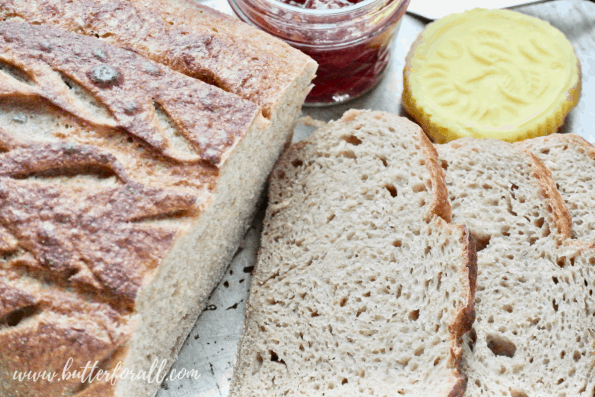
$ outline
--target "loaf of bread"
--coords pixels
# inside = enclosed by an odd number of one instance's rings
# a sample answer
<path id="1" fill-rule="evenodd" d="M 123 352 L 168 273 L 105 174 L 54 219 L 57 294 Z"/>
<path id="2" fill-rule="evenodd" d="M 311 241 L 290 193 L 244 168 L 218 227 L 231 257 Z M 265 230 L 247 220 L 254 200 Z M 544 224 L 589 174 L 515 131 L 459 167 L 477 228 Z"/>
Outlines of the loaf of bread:
<path id="1" fill-rule="evenodd" d="M 70 14 L 60 7 L 76 7 L 76 2 L 55 4 L 43 1 L 0 5 L 5 22 L 0 22 L 0 265 L 0 396 L 102 396 L 142 397 L 154 395 L 160 383 L 124 377 L 115 384 L 103 381 L 81 383 L 81 378 L 54 380 L 14 379 L 15 372 L 62 372 L 71 357 L 71 372 L 98 361 L 98 369 L 111 372 L 120 365 L 130 373 L 148 373 L 153 364 L 165 359 L 168 368 L 237 247 L 249 223 L 267 175 L 290 136 L 289 127 L 308 91 L 315 64 L 297 52 L 284 47 L 302 66 L 279 74 L 268 68 L 268 78 L 286 82 L 268 89 L 246 76 L 231 92 L 175 71 L 138 53 L 144 52 L 160 62 L 167 56 L 172 64 L 192 59 L 171 41 L 179 36 L 195 41 L 193 34 L 151 37 L 152 24 L 134 25 L 144 13 L 128 11 L 127 4 L 83 2 L 86 13 Z M 243 55 L 234 61 L 235 70 L 205 63 L 222 82 L 236 79 L 236 70 L 251 70 Z M 129 38 L 140 38 L 135 45 L 147 45 L 146 51 L 131 51 L 105 43 L 125 44 Z M 37 23 L 59 24 L 94 36 L 93 25 L 104 41 Z M 264 62 L 284 62 L 284 54 L 274 52 L 279 43 L 271 41 L 270 54 L 263 54 Z M 212 49 L 222 56 L 237 49 L 221 45 Z M 31 8 L 31 15 L 13 9 L 8 6 Z M 215 38 L 204 36 L 202 43 L 217 43 Z M 127 34 L 136 25 L 138 36 Z M 111 19 L 111 11 L 123 19 Z"/>
<path id="2" fill-rule="evenodd" d="M 593 292 L 595 281 L 595 251 L 592 247 L 570 240 L 571 218 L 548 169 L 531 153 L 511 144 L 495 140 L 479 140 L 468 138 L 436 146 L 445 172 L 454 223 L 465 224 L 476 241 L 478 261 L 477 291 L 475 301 L 476 320 L 464 346 L 463 371 L 469 378 L 465 396 L 504 396 L 517 397 L 540 396 L 592 396 L 595 391 L 595 298 Z"/>
<path id="3" fill-rule="evenodd" d="M 595 148 L 582 137 L 572 134 L 554 134 L 549 136 L 524 141 L 517 144 L 529 150 L 542 161 L 551 172 L 555 183 L 568 209 L 572 219 L 571 236 L 587 243 L 595 243 L 595 198 L 593 194 L 595 190 L 595 182 L 593 178 L 595 170 Z"/>
<path id="4" fill-rule="evenodd" d="M 288 150 L 272 172 L 269 193 L 269 203 L 262 236 L 262 245 L 252 283 L 246 318 L 230 395 L 235 397 L 278 396 L 349 396 L 364 395 L 387 396 L 462 396 L 466 379 L 460 371 L 460 336 L 470 329 L 473 318 L 472 304 L 475 286 L 475 257 L 465 227 L 449 225 L 450 211 L 442 172 L 433 147 L 419 127 L 403 118 L 381 112 L 352 110 Z"/>

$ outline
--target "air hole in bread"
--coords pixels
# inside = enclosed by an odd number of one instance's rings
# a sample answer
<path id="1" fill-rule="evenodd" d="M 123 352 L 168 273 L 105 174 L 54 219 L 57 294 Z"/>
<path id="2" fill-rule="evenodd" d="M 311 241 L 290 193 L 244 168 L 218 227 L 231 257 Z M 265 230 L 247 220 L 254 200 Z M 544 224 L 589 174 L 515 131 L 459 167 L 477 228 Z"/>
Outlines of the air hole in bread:
<path id="1" fill-rule="evenodd" d="M 521 391 L 513 390 L 511 390 L 511 397 L 530 397 L 527 394 Z"/>
<path id="2" fill-rule="evenodd" d="M 485 249 L 489 244 L 491 240 L 491 236 L 480 236 L 482 237 L 472 234 L 471 235 L 471 239 L 475 245 L 476 251 L 477 252 L 479 252 Z"/>
<path id="3" fill-rule="evenodd" d="M 353 151 L 349 150 L 348 150 L 340 153 L 340 156 L 346 157 L 352 159 L 356 159 L 357 157 Z"/>
<path id="4" fill-rule="evenodd" d="M 413 321 L 417 321 L 419 318 L 420 311 L 418 308 L 417 310 L 411 311 L 408 316 L 408 319 Z"/>
<path id="5" fill-rule="evenodd" d="M 19 82 L 30 85 L 36 85 L 32 78 L 23 70 L 21 68 L 1 60 L 0 61 L 0 71 L 3 72 Z"/>
<path id="6" fill-rule="evenodd" d="M 367 306 L 366 308 L 365 306 L 361 308 L 357 311 L 356 316 L 357 317 L 359 317 L 362 313 L 366 312 L 367 308 Z"/>
<path id="7" fill-rule="evenodd" d="M 397 190 L 395 186 L 391 184 L 389 184 L 385 185 L 385 187 L 388 191 L 391 196 L 393 198 L 397 196 Z"/>
<path id="8" fill-rule="evenodd" d="M 351 145 L 357 146 L 360 145 L 363 141 L 354 135 L 351 135 L 347 136 L 341 138 Z"/>
<path id="9" fill-rule="evenodd" d="M 303 161 L 299 159 L 296 159 L 291 162 L 291 163 L 293 166 L 297 168 L 298 167 L 302 165 L 303 165 Z"/>
<path id="10" fill-rule="evenodd" d="M 396 361 L 398 362 L 398 363 L 404 366 L 407 366 L 409 363 L 411 359 L 411 357 L 404 357 Z"/>
<path id="11" fill-rule="evenodd" d="M 427 187 L 422 183 L 418 183 L 412 187 L 412 189 L 415 193 L 419 193 L 422 192 L 427 191 Z"/>
<path id="12" fill-rule="evenodd" d="M 504 305 L 503 308 L 506 312 L 511 313 L 513 312 L 513 309 L 512 305 Z"/>
<path id="13" fill-rule="evenodd" d="M 388 167 L 388 164 L 386 158 L 382 157 L 380 157 L 380 159 L 384 167 Z"/>
<path id="14" fill-rule="evenodd" d="M 558 310 L 558 306 L 555 301 L 556 300 L 552 300 L 552 304 L 555 311 L 556 313 Z"/>
<path id="15" fill-rule="evenodd" d="M 40 313 L 41 311 L 38 306 L 34 305 L 30 305 L 25 307 L 14 310 L 9 313 L 3 317 L 0 321 L 0 327 L 16 327 L 25 320 L 34 316 Z"/>
<path id="16" fill-rule="evenodd" d="M 573 356 L 573 360 L 576 362 L 578 362 L 581 358 L 582 357 L 580 352 L 578 351 L 574 351 Z"/>
<path id="17" fill-rule="evenodd" d="M 546 155 L 550 153 L 550 149 L 548 148 L 542 148 L 540 151 L 541 154 L 546 154 Z"/>
<path id="18" fill-rule="evenodd" d="M 557 265 L 562 268 L 565 267 L 566 257 L 563 256 L 557 259 Z"/>
<path id="19" fill-rule="evenodd" d="M 399 285 L 397 288 L 397 290 L 396 295 L 395 295 L 397 299 L 400 298 L 400 297 L 402 293 L 402 285 Z"/>
<path id="20" fill-rule="evenodd" d="M 441 161 L 440 159 L 441 163 L 441 167 L 446 171 L 448 168 L 448 163 L 447 161 L 442 159 Z"/>
<path id="21" fill-rule="evenodd" d="M 503 356 L 511 358 L 515 355 L 517 349 L 515 344 L 511 341 L 505 337 L 500 335 L 488 335 L 486 338 L 487 346 L 492 352 L 495 356 Z"/>
<path id="22" fill-rule="evenodd" d="M 270 355 L 270 360 L 273 362 L 277 362 L 282 364 L 286 364 L 285 363 L 282 359 L 279 359 L 279 357 L 277 353 L 271 350 L 269 351 Z"/>

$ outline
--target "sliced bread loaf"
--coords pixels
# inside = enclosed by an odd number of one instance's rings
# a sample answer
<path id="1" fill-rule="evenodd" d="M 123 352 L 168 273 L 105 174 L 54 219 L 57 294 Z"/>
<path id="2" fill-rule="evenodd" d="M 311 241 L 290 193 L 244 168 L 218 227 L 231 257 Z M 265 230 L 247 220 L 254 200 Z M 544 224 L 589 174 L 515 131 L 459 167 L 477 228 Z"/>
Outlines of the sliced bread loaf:
<path id="1" fill-rule="evenodd" d="M 595 330 L 593 320 L 595 304 L 591 295 L 595 274 L 593 265 L 589 263 L 593 253 L 575 245 L 565 246 L 570 230 L 570 217 L 548 171 L 538 159 L 514 145 L 496 140 L 463 139 L 437 147 L 446 176 L 454 222 L 466 224 L 477 242 L 478 274 L 475 307 L 477 317 L 471 333 L 465 336 L 463 368 L 469 378 L 466 396 L 504 396 L 517 397 L 540 396 L 592 396 L 594 391 L 595 345 Z"/>
<path id="2" fill-rule="evenodd" d="M 529 150 L 542 161 L 550 171 L 558 189 L 569 211 L 572 218 L 571 237 L 586 242 L 595 242 L 595 198 L 593 194 L 595 190 L 595 181 L 593 177 L 595 169 L 595 149 L 590 143 L 580 136 L 572 134 L 556 134 L 524 141 L 516 144 Z"/>
<path id="3" fill-rule="evenodd" d="M 403 118 L 381 112 L 349 111 L 338 121 L 321 128 L 305 141 L 296 144 L 281 158 L 272 175 L 261 249 L 252 284 L 246 319 L 230 394 L 235 397 L 316 395 L 335 396 L 373 395 L 378 396 L 461 396 L 466 381 L 460 371 L 460 336 L 469 329 L 473 320 L 472 303 L 475 285 L 475 258 L 465 227 L 448 225 L 450 214 L 443 177 L 434 149 L 419 127 Z"/>
<path id="4" fill-rule="evenodd" d="M 15 397 L 61 396 L 144 397 L 156 394 L 161 381 L 147 377 L 153 365 L 167 370 L 238 245 L 250 221 L 266 179 L 290 133 L 272 128 L 255 103 L 173 70 L 140 55 L 93 38 L 46 26 L 15 22 L 0 22 L 0 346 L 0 395 Z M 128 374 L 113 384 L 109 381 L 82 382 L 79 378 L 60 380 L 14 378 L 15 372 L 29 373 L 54 372 L 61 374 L 70 357 L 72 371 L 98 361 L 98 369 L 111 373 L 118 368 Z"/>

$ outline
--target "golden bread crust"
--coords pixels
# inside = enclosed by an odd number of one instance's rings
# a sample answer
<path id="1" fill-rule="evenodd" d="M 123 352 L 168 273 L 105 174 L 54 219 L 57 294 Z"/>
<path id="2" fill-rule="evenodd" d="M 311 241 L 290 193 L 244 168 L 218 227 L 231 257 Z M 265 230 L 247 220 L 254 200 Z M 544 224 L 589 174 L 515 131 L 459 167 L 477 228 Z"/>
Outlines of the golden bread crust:
<path id="1" fill-rule="evenodd" d="M 173 2 L 158 0 L 148 2 L 120 0 L 67 0 L 33 1 L 1 0 L 0 5 L 0 19 L 21 18 L 28 22 L 43 23 L 86 35 L 95 36 L 111 44 L 130 49 L 186 75 L 199 79 L 249 100 L 261 106 L 264 116 L 270 117 L 288 86 L 309 67 L 314 63 L 310 58 L 282 42 L 206 7 L 195 5 L 188 1 Z"/>
<path id="2" fill-rule="evenodd" d="M 15 22 L 0 22 L 0 119 L 0 227 L 0 342 L 3 346 L 0 361 L 0 394 L 21 396 L 58 395 L 112 396 L 114 386 L 106 382 L 82 383 L 80 378 L 59 381 L 13 379 L 14 371 L 51 372 L 60 373 L 71 356 L 73 370 L 97 361 L 103 370 L 113 371 L 136 327 L 136 300 L 143 288 L 149 284 L 177 238 L 184 234 L 212 199 L 217 180 L 229 154 L 253 127 L 259 116 L 256 104 L 164 67 L 137 54 L 87 37 L 49 27 Z M 180 150 L 174 139 L 186 141 L 186 150 Z"/>

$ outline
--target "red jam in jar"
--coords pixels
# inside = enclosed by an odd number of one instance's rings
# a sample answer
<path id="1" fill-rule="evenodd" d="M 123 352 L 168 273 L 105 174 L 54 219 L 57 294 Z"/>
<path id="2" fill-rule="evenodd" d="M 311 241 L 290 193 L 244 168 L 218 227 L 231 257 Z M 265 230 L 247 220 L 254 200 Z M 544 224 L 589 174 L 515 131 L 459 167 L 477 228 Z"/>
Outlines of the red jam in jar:
<path id="1" fill-rule="evenodd" d="M 364 0 L 356 0 L 352 1 L 346 0 L 280 0 L 281 2 L 301 8 L 308 9 L 316 9 L 320 10 L 325 9 L 336 9 L 346 7 L 355 4 L 359 3 Z"/>
<path id="2" fill-rule="evenodd" d="M 342 103 L 360 96 L 378 83 L 390 60 L 391 43 L 410 0 L 229 0 L 231 7 L 241 20 L 256 26 L 281 39 L 312 57 L 319 65 L 313 89 L 305 101 L 307 105 L 320 106 Z"/>

